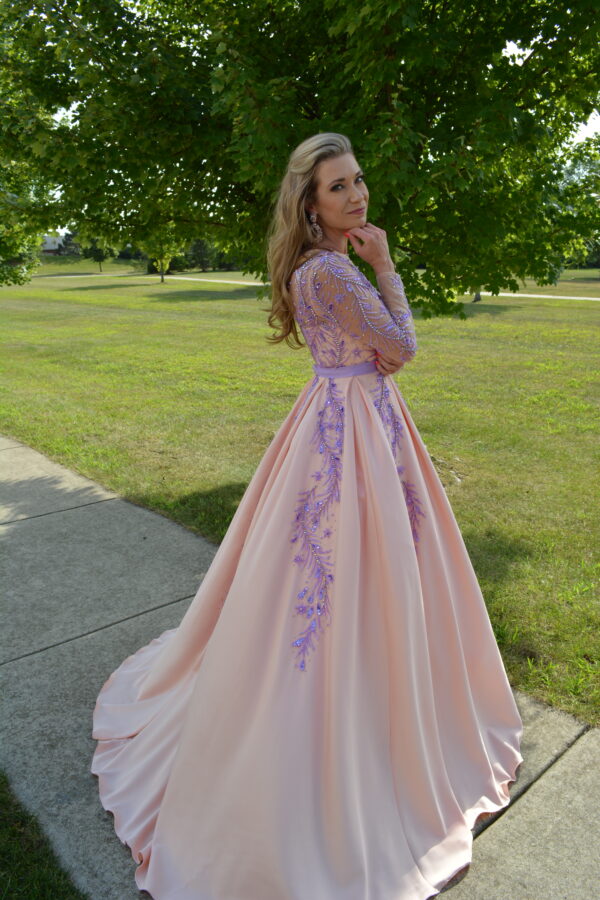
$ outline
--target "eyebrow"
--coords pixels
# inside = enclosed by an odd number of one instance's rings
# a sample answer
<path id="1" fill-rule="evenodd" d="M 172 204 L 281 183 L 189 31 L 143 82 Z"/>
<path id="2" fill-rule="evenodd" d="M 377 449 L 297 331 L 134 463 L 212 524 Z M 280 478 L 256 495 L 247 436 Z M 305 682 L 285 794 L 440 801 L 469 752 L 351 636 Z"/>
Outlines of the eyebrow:
<path id="1" fill-rule="evenodd" d="M 328 186 L 332 186 L 334 184 L 338 182 L 343 182 L 347 179 L 344 177 L 336 179 L 335 180 L 331 182 Z M 354 177 L 364 174 L 362 170 L 359 169 L 355 174 Z"/>

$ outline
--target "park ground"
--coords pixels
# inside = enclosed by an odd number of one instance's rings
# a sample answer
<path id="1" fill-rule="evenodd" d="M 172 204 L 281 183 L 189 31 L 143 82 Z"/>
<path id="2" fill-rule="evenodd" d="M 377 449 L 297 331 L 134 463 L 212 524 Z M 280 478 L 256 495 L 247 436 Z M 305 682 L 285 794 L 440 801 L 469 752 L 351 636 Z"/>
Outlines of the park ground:
<path id="1" fill-rule="evenodd" d="M 255 287 L 225 283 L 254 280 L 239 273 L 184 273 L 163 285 L 127 264 L 110 261 L 96 279 L 97 266 L 86 260 L 66 269 L 52 259 L 27 286 L 1 288 L 0 433 L 9 434 L 136 503 L 159 512 L 218 543 L 263 453 L 311 372 L 309 353 L 266 344 L 266 301 L 257 302 Z M 466 303 L 467 319 L 422 319 L 415 313 L 419 349 L 416 358 L 395 376 L 448 494 L 483 591 L 512 686 L 597 726 L 600 720 L 600 636 L 598 603 L 597 516 L 598 350 L 599 304 L 585 298 L 600 297 L 599 270 L 570 270 L 556 286 L 523 285 L 523 293 L 581 296 L 580 301 L 535 297 L 485 297 L 479 304 Z M 17 811 L 8 813 L 10 833 L 34 834 L 35 823 L 26 823 Z M 72 896 L 66 892 L 43 894 L 28 887 L 20 896 Z M 203 284 L 183 278 L 207 278 Z"/>
<path id="2" fill-rule="evenodd" d="M 256 302 L 256 287 L 225 282 L 253 280 L 236 272 L 187 273 L 162 285 L 125 262 L 109 261 L 103 277 L 83 277 L 97 273 L 97 265 L 87 259 L 66 266 L 52 259 L 28 285 L 0 289 L 2 367 L 1 376 L 0 429 L 138 504 L 162 513 L 210 539 L 219 543 L 263 453 L 312 371 L 308 352 L 266 343 L 266 300 Z M 523 291 L 583 297 L 582 301 L 487 296 L 478 304 L 466 302 L 467 319 L 422 319 L 415 313 L 419 349 L 416 358 L 395 376 L 448 494 L 479 579 L 513 686 L 598 725 L 600 714 L 600 632 L 597 615 L 597 509 L 593 493 L 597 489 L 598 351 L 600 304 L 583 298 L 600 296 L 599 270 L 570 270 L 556 287 L 525 285 Z"/>

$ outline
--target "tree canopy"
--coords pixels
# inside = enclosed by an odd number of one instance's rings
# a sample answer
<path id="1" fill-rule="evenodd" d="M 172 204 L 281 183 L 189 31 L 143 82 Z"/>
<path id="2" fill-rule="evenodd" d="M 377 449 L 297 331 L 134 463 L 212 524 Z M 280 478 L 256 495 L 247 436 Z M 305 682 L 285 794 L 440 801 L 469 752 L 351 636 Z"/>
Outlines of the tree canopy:
<path id="1" fill-rule="evenodd" d="M 413 0 L 318 0 L 207 0 L 76 1 L 0 0 L 2 116 L 0 122 L 0 159 L 31 164 L 55 188 L 53 198 L 37 205 L 34 221 L 71 227 L 118 245 L 156 243 L 155 235 L 168 233 L 173 245 L 201 236 L 250 260 L 246 270 L 266 276 L 265 235 L 273 202 L 291 149 L 317 131 L 339 131 L 349 136 L 371 192 L 370 219 L 385 229 L 412 303 L 427 315 L 456 311 L 456 294 L 518 288 L 517 279 L 529 276 L 546 283 L 556 278 L 565 256 L 571 256 L 600 230 L 598 161 L 600 150 L 598 138 L 574 146 L 569 138 L 598 105 L 600 86 L 600 32 L 595 2 L 576 0 L 567 6 L 550 0 L 419 1 Z M 414 271 L 419 262 L 427 267 L 421 277 Z"/>
<path id="2" fill-rule="evenodd" d="M 39 264 L 39 251 L 41 244 L 39 223 L 36 225 L 36 209 L 47 201 L 48 195 L 47 188 L 42 179 L 37 178 L 32 168 L 24 162 L 5 160 L 0 155 L 0 285 L 4 283 L 25 283 Z"/>

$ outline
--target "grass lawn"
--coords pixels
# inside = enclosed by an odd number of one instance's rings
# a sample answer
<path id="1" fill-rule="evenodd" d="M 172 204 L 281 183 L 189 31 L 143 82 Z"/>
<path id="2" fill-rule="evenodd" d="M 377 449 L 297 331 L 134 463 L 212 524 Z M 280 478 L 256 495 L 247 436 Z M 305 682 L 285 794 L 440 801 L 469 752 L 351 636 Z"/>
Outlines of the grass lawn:
<path id="1" fill-rule="evenodd" d="M 522 298 L 516 296 L 466 304 L 467 320 L 417 320 L 418 355 L 396 378 L 447 491 L 479 579 L 513 686 L 596 724 L 600 723 L 600 623 L 597 591 L 598 499 L 598 334 L 600 303 Z M 266 315 L 251 286 L 218 285 L 213 283 L 171 281 L 161 286 L 156 276 L 88 278 L 36 277 L 30 285 L 0 288 L 0 432 L 11 435 L 141 505 L 154 509 L 215 541 L 221 540 L 244 490 L 268 444 L 312 372 L 308 354 L 266 344 Z M 600 296 L 598 271 L 588 270 L 557 286 L 558 293 Z"/>
<path id="2" fill-rule="evenodd" d="M 570 269 L 564 270 L 558 285 L 545 285 L 541 286 L 530 280 L 525 279 L 521 291 L 528 293 L 535 293 L 559 295 L 591 297 L 600 298 L 600 269 Z"/>
<path id="3" fill-rule="evenodd" d="M 0 900 L 84 900 L 84 895 L 73 886 L 68 877 L 60 868 L 48 842 L 35 819 L 23 810 L 11 794 L 5 775 L 0 774 Z"/>
<path id="4" fill-rule="evenodd" d="M 98 263 L 91 259 L 71 256 L 55 256 L 43 253 L 40 257 L 41 265 L 34 272 L 33 278 L 67 275 L 89 275 L 110 274 L 126 275 L 131 274 L 143 275 L 146 271 L 146 261 L 124 260 L 113 258 L 109 258 L 102 263 L 101 271 Z"/>
<path id="5" fill-rule="evenodd" d="M 562 273 L 560 282 L 556 285 L 539 285 L 527 279 L 523 282 L 521 292 L 528 293 L 600 297 L 600 269 L 570 269 Z M 42 264 L 36 271 L 35 278 L 50 276 L 69 275 L 100 275 L 99 264 L 89 259 L 70 257 L 43 255 Z M 144 275 L 146 271 L 146 261 L 130 261 L 113 258 L 109 258 L 102 263 L 102 274 L 135 275 Z M 255 275 L 222 270 L 216 271 L 204 271 L 197 269 L 174 273 L 179 277 L 201 277 L 217 281 L 232 279 L 254 281 L 261 280 Z M 150 280 L 159 276 L 149 276 Z"/>

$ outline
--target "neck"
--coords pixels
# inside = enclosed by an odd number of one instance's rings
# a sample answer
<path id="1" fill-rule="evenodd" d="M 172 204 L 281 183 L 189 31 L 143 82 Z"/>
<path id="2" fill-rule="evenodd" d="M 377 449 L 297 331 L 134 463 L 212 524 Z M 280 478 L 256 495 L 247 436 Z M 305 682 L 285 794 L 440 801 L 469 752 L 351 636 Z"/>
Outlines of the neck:
<path id="1" fill-rule="evenodd" d="M 325 232 L 322 240 L 315 246 L 320 249 L 330 249 L 347 255 L 347 251 L 348 239 L 344 236 L 342 232 L 337 233 Z"/>

